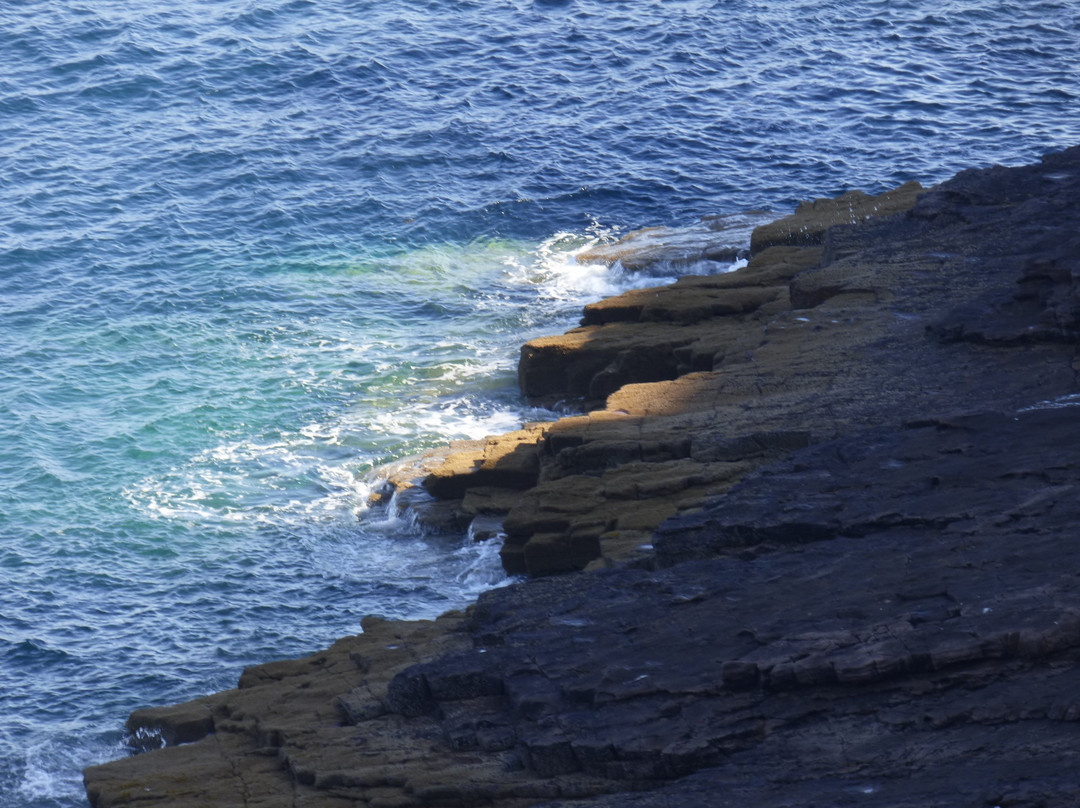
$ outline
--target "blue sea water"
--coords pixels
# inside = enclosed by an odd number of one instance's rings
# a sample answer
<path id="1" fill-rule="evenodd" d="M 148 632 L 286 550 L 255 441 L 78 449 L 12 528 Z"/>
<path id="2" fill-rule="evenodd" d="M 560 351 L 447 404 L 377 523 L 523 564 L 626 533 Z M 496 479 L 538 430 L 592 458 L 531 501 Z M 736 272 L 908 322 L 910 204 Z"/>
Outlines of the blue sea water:
<path id="1" fill-rule="evenodd" d="M 368 509 L 372 468 L 447 440 L 509 429 L 531 416 L 513 385 L 517 347 L 529 337 L 570 327 L 584 301 L 638 281 L 573 264 L 574 250 L 641 225 L 690 223 L 700 215 L 764 207 L 784 213 L 800 199 L 860 188 L 874 193 L 913 178 L 931 184 L 971 165 L 1025 162 L 1080 141 L 1080 3 L 943 0 L 458 0 L 150 0 L 9 0 L 0 8 L 0 808 L 84 807 L 80 769 L 124 754 L 122 722 L 135 707 L 175 702 L 233 685 L 244 665 L 307 653 L 358 629 L 361 616 L 432 617 L 503 581 L 491 550 L 456 536 L 426 536 L 402 518 Z"/>

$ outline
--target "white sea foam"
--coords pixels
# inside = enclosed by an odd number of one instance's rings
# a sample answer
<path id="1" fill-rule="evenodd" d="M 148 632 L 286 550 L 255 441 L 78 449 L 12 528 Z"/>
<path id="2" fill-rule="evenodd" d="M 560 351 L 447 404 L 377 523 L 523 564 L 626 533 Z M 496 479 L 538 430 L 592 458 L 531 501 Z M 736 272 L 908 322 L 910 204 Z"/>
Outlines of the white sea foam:
<path id="1" fill-rule="evenodd" d="M 226 442 L 204 451 L 165 473 L 145 478 L 123 492 L 133 507 L 154 517 L 201 522 L 232 522 L 248 519 L 258 522 L 281 523 L 290 513 L 308 517 L 350 509 L 354 500 L 366 498 L 370 488 L 344 463 L 333 459 L 327 448 L 341 446 L 341 431 L 333 426 L 309 425 L 294 433 L 282 435 L 275 441 L 245 440 Z"/>
<path id="2" fill-rule="evenodd" d="M 365 472 L 396 455 L 412 453 L 447 440 L 478 438 L 517 429 L 523 421 L 551 417 L 550 412 L 529 409 L 509 394 L 518 347 L 530 333 L 556 331 L 575 325 L 583 303 L 629 289 L 671 281 L 675 276 L 642 275 L 614 267 L 577 262 L 582 251 L 617 240 L 620 231 L 595 222 L 583 233 L 559 232 L 537 244 L 495 242 L 465 247 L 430 248 L 394 260 L 395 278 L 409 285 L 419 265 L 427 268 L 415 280 L 428 283 L 432 275 L 464 278 L 477 318 L 452 317 L 432 329 L 436 333 L 415 336 L 393 333 L 378 339 L 359 333 L 354 344 L 343 331 L 330 340 L 315 332 L 312 345 L 279 346 L 284 375 L 305 376 L 304 395 L 341 395 L 351 387 L 357 391 L 355 400 L 295 427 L 244 436 L 241 424 L 232 437 L 206 449 L 166 471 L 148 476 L 123 491 L 130 505 L 153 518 L 226 525 L 246 520 L 269 525 L 348 522 L 366 511 L 371 488 Z M 340 355 L 341 363 L 321 362 L 316 373 L 308 347 L 320 354 Z M 365 368 L 357 377 L 343 377 L 341 367 L 359 364 Z M 411 529 L 403 525 L 371 525 L 370 530 Z M 433 294 L 433 299 L 454 299 L 443 289 Z"/>
<path id="3" fill-rule="evenodd" d="M 597 264 L 586 264 L 577 262 L 577 256 L 596 245 L 614 241 L 619 235 L 619 229 L 606 227 L 595 222 L 585 233 L 559 232 L 544 240 L 531 253 L 507 256 L 504 262 L 512 280 L 536 287 L 538 303 L 550 305 L 554 302 L 572 303 L 576 304 L 618 293 L 627 281 L 622 272 Z M 654 285 L 660 281 L 653 277 L 650 282 Z"/>
<path id="4" fill-rule="evenodd" d="M 1080 406 L 1080 394 L 1068 394 L 1049 400 L 1045 400 L 1020 408 L 1017 412 L 1025 412 L 1041 410 L 1061 409 L 1071 407 Z"/>
<path id="5" fill-rule="evenodd" d="M 502 543 L 501 539 L 493 539 L 485 541 L 467 541 L 454 555 L 460 563 L 454 578 L 469 597 L 475 597 L 486 590 L 511 583 L 513 579 L 503 569 L 499 553 Z"/>
<path id="6" fill-rule="evenodd" d="M 517 281 L 535 285 L 539 305 L 573 304 L 577 306 L 632 289 L 645 288 L 672 283 L 682 274 L 706 272 L 729 271 L 743 267 L 748 262 L 741 258 L 729 264 L 687 262 L 678 266 L 659 261 L 646 272 L 626 270 L 618 260 L 610 266 L 600 263 L 580 262 L 577 257 L 599 246 L 615 243 L 621 234 L 619 228 L 605 227 L 595 222 L 585 233 L 560 232 L 543 241 L 530 254 L 508 257 L 505 263 Z M 679 230 L 665 228 L 673 245 L 700 243 L 710 231 L 700 226 Z M 731 228 L 733 235 L 749 239 L 750 225 L 741 228 Z M 747 221 L 758 221 L 748 214 Z M 657 244 L 667 242 L 663 238 Z"/>
<path id="7" fill-rule="evenodd" d="M 518 429 L 524 414 L 538 415 L 540 410 L 521 410 L 480 400 L 471 395 L 431 401 L 410 401 L 394 411 L 378 410 L 364 419 L 356 410 L 334 421 L 306 424 L 294 433 L 282 433 L 270 441 L 248 440 L 226 441 L 202 452 L 164 473 L 146 477 L 123 492 L 131 506 L 153 517 L 209 523 L 227 523 L 246 520 L 274 524 L 338 518 L 363 512 L 373 484 L 364 476 L 380 458 L 371 450 L 349 448 L 377 443 L 407 449 L 453 439 L 475 439 Z"/>
<path id="8" fill-rule="evenodd" d="M 46 741 L 32 744 L 25 749 L 23 773 L 18 785 L 19 794 L 25 799 L 43 803 L 64 800 L 81 791 L 82 779 L 80 773 L 83 767 L 99 761 L 90 761 L 79 758 L 80 750 L 71 737 L 61 736 Z M 109 749 L 112 756 L 121 753 L 116 749 Z"/>

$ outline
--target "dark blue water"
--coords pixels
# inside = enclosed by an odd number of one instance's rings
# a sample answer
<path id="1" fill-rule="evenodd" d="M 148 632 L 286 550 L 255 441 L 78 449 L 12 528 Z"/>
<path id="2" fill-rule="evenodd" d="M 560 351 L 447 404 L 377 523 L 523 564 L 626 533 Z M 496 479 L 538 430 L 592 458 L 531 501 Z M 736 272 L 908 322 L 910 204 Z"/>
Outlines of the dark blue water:
<path id="1" fill-rule="evenodd" d="M 244 664 L 306 653 L 358 628 L 362 615 L 432 616 L 503 580 L 491 553 L 456 536 L 428 536 L 367 506 L 373 467 L 448 439 L 513 428 L 525 414 L 514 388 L 514 362 L 520 341 L 571 325 L 582 302 L 631 281 L 573 264 L 574 250 L 640 225 L 690 223 L 699 215 L 766 207 L 785 213 L 797 200 L 858 188 L 875 192 L 914 178 L 930 184 L 972 164 L 1019 163 L 1080 141 L 1080 6 L 1074 2 L 897 2 L 518 0 L 495 2 L 296 0 L 153 2 L 17 0 L 0 4 L 0 682 L 0 807 L 83 806 L 80 768 L 122 754 L 122 722 L 130 710 L 231 686 Z"/>

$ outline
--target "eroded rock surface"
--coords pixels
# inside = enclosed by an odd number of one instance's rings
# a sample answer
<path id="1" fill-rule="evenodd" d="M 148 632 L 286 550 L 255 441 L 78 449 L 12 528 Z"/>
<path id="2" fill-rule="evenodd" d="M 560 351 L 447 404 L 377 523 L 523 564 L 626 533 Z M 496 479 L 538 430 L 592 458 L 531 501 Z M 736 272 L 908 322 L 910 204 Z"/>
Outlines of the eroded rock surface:
<path id="1" fill-rule="evenodd" d="M 506 567 L 539 575 L 588 567 L 589 573 L 545 577 L 486 593 L 470 611 L 426 623 L 364 623 L 365 633 L 304 660 L 270 664 L 246 671 L 238 689 L 175 707 L 138 711 L 129 727 L 155 730 L 177 745 L 86 771 L 93 806 L 424 806 L 791 806 L 1072 806 L 1080 804 L 1080 586 L 1078 415 L 1080 152 L 1078 147 L 1025 168 L 968 171 L 920 196 L 909 186 L 877 209 L 860 196 L 801 208 L 804 218 L 859 214 L 810 238 L 797 217 L 754 238 L 761 247 L 744 270 L 626 294 L 587 308 L 583 329 L 526 346 L 521 371 L 545 395 L 607 399 L 603 409 L 457 448 L 425 462 L 426 487 L 456 519 L 503 516 Z"/>

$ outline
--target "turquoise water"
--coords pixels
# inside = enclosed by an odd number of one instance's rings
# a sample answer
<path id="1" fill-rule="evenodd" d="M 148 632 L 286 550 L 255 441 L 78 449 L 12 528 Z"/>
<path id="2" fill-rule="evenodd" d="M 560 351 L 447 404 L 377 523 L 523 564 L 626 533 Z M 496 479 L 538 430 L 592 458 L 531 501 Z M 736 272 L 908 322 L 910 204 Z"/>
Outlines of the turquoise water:
<path id="1" fill-rule="evenodd" d="M 80 768 L 123 754 L 122 720 L 137 706 L 174 702 L 233 685 L 244 665 L 310 652 L 357 628 L 363 615 L 433 616 L 504 580 L 491 551 L 456 536 L 424 536 L 404 519 L 367 509 L 372 468 L 454 437 L 481 436 L 531 417 L 513 387 L 517 347 L 528 337 L 569 327 L 584 301 L 640 280 L 573 265 L 574 250 L 644 224 L 687 224 L 700 215 L 765 207 L 784 212 L 799 199 L 857 188 L 874 192 L 913 178 L 932 183 L 970 165 L 1022 162 L 1080 141 L 1080 7 L 1075 3 L 572 0 L 420 3 L 281 0 L 131 3 L 20 1 L 0 4 L 0 676 L 0 807 L 84 806 Z"/>

